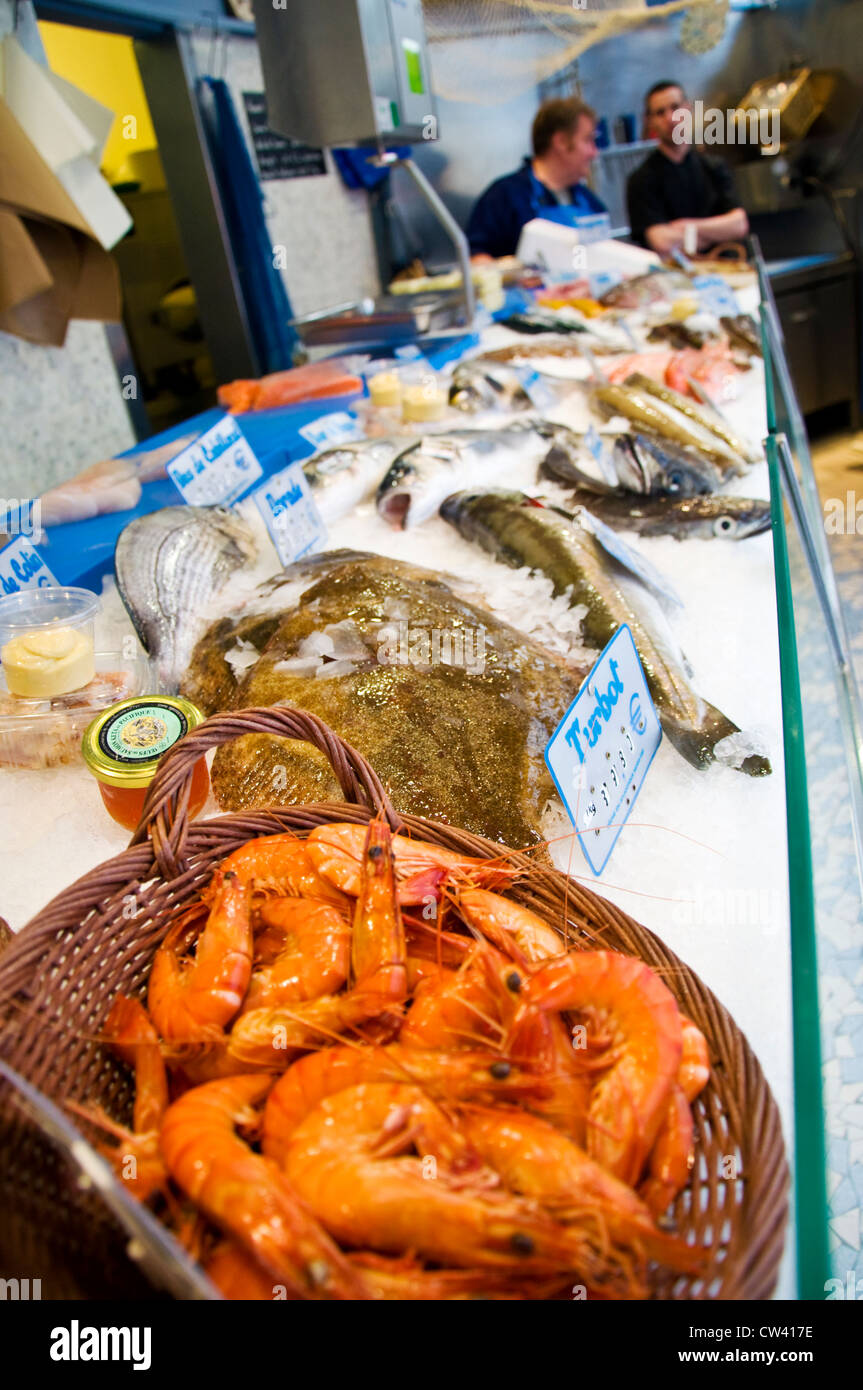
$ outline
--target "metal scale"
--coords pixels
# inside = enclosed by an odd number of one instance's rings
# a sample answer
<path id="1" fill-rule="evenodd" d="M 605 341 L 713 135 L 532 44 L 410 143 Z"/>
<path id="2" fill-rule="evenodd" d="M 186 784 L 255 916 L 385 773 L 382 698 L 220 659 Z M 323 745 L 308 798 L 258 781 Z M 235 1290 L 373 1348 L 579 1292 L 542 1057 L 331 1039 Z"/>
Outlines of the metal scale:
<path id="1" fill-rule="evenodd" d="M 307 343 L 401 343 L 433 331 L 471 328 L 475 312 L 475 295 L 471 277 L 469 244 L 464 233 L 414 160 L 387 153 L 386 144 L 410 144 L 437 137 L 437 115 L 430 84 L 428 55 L 421 0 L 280 0 L 253 0 L 265 83 L 270 127 L 278 133 L 317 146 L 367 146 L 372 163 L 404 168 L 454 245 L 462 276 L 462 290 L 455 296 L 390 296 L 376 302 L 359 302 L 295 321 Z"/>

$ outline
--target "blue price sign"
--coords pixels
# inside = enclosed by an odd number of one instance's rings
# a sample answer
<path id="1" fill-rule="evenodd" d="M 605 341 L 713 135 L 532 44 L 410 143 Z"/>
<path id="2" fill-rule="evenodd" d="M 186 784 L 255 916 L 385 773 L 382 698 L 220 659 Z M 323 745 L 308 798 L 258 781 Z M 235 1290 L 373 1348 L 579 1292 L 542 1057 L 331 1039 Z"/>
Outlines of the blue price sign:
<path id="1" fill-rule="evenodd" d="M 19 536 L 0 551 L 0 597 L 10 595 L 24 589 L 57 585 L 57 581 L 40 554 L 26 537 Z"/>
<path id="2" fill-rule="evenodd" d="M 188 505 L 200 506 L 227 505 L 241 497 L 262 475 L 261 465 L 232 416 L 227 415 L 167 465 L 167 471 Z"/>
<path id="3" fill-rule="evenodd" d="M 645 676 L 629 627 L 622 624 L 604 650 L 545 749 L 545 759 L 593 874 L 598 876 L 605 867 L 636 800 L 662 737 L 661 725 L 647 687 Z"/>
<path id="4" fill-rule="evenodd" d="M 316 506 L 301 464 L 294 462 L 273 476 L 251 495 L 265 522 L 282 564 L 287 566 L 305 555 L 320 549 L 326 543 L 327 531 Z"/>

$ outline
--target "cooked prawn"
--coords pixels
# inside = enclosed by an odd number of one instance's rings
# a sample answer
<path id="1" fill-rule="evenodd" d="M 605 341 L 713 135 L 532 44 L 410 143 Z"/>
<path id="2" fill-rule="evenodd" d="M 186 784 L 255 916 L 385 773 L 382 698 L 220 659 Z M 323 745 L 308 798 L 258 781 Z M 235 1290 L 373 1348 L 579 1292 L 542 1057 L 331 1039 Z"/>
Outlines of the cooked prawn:
<path id="1" fill-rule="evenodd" d="M 350 962 L 351 932 L 349 922 L 340 909 L 329 903 L 296 897 L 282 897 L 262 905 L 260 916 L 265 926 L 283 934 L 282 949 L 270 964 L 254 969 L 243 1006 L 244 1013 L 254 1009 L 307 1000 L 334 993 L 346 982 Z"/>
<path id="2" fill-rule="evenodd" d="M 609 1036 L 608 1065 L 593 1086 L 588 1111 L 587 1151 L 612 1173 L 634 1187 L 655 1141 L 681 1063 L 682 1033 L 679 1011 L 673 995 L 655 973 L 640 960 L 610 951 L 573 952 L 544 966 L 529 980 L 525 993 L 528 1003 L 544 1011 L 578 1010 L 592 1022 L 601 1021 Z"/>
<path id="3" fill-rule="evenodd" d="M 191 1044 L 217 1041 L 242 1004 L 251 976 L 253 942 L 250 921 L 249 889 L 235 873 L 216 875 L 212 906 L 192 960 L 181 959 L 177 952 L 178 935 L 188 929 L 182 922 L 168 934 L 154 956 L 148 987 L 148 1009 L 161 1038 L 170 1043 Z"/>
<path id="4" fill-rule="evenodd" d="M 460 1112 L 460 1125 L 481 1159 L 499 1173 L 509 1190 L 535 1199 L 565 1223 L 576 1221 L 583 1229 L 592 1223 L 599 1248 L 609 1243 L 624 1258 L 628 1252 L 639 1261 L 650 1258 L 677 1270 L 693 1270 L 700 1258 L 690 1247 L 656 1228 L 648 1207 L 628 1186 L 611 1175 L 570 1140 L 542 1118 L 519 1112 L 470 1106 Z"/>
<path id="5" fill-rule="evenodd" d="M 131 1129 L 115 1123 L 102 1108 L 68 1104 L 71 1109 L 117 1139 L 116 1145 L 98 1145 L 118 1175 L 139 1200 L 144 1201 L 154 1192 L 165 1187 L 166 1174 L 159 1146 L 159 1131 L 169 1100 L 167 1074 L 156 1029 L 140 1001 L 117 995 L 104 1024 L 104 1039 L 121 1059 L 134 1069 L 135 1091 Z"/>
<path id="6" fill-rule="evenodd" d="M 322 1101 L 296 1129 L 285 1154 L 284 1169 L 300 1196 L 336 1239 L 353 1246 L 388 1253 L 411 1252 L 438 1263 L 473 1269 L 510 1269 L 514 1276 L 558 1272 L 595 1275 L 602 1265 L 588 1237 L 574 1227 L 567 1228 L 537 1206 L 536 1202 L 490 1186 L 495 1177 L 475 1163 L 472 1173 L 465 1160 L 470 1150 L 460 1130 L 416 1086 L 368 1084 L 346 1089 Z M 424 1162 L 434 1157 L 437 1171 L 433 1181 L 424 1176 Z"/>
<path id="7" fill-rule="evenodd" d="M 473 1052 L 444 1053 L 394 1044 L 381 1047 L 330 1047 L 296 1060 L 270 1091 L 263 1115 L 262 1150 L 280 1163 L 298 1126 L 321 1100 L 349 1087 L 370 1082 L 402 1083 L 419 1086 L 427 1096 L 439 1101 L 512 1101 L 543 1093 L 543 1081 L 491 1053 Z"/>
<path id="8" fill-rule="evenodd" d="M 501 859 L 489 860 L 467 857 L 431 844 L 395 834 L 392 839 L 399 890 L 399 902 L 403 906 L 424 904 L 430 896 L 439 898 L 444 881 L 493 886 L 509 881 L 519 872 Z M 309 855 L 318 872 L 341 891 L 356 897 L 359 892 L 365 837 L 365 826 L 352 824 L 334 823 L 313 828 L 306 842 Z"/>
<path id="9" fill-rule="evenodd" d="M 233 872 L 257 894 L 274 894 L 280 897 L 306 897 L 328 902 L 347 911 L 349 907 L 346 896 L 318 873 L 307 848 L 307 842 L 290 833 L 251 840 L 241 846 L 225 859 L 220 866 L 221 872 Z"/>
<path id="10" fill-rule="evenodd" d="M 710 1078 L 709 1054 L 706 1039 L 696 1024 L 685 1015 L 681 1015 L 682 1033 L 682 1054 L 676 1084 L 673 1088 L 649 1161 L 648 1175 L 639 1190 L 644 1200 L 657 1216 L 666 1211 L 676 1196 L 688 1183 L 694 1162 L 694 1125 L 690 1104 L 705 1086 Z"/>
<path id="11" fill-rule="evenodd" d="M 458 911 L 468 925 L 478 930 L 501 950 L 507 950 L 512 939 L 529 962 L 534 963 L 561 955 L 565 949 L 564 941 L 542 918 L 511 900 L 483 889 L 463 888 L 454 895 Z"/>
<path id="12" fill-rule="evenodd" d="M 191 1197 L 213 1222 L 253 1255 L 267 1275 L 295 1298 L 323 1297 L 361 1299 L 372 1296 L 364 1281 L 301 1203 L 278 1167 L 270 1159 L 254 1153 L 236 1129 L 255 1127 L 259 1121 L 254 1107 L 264 1099 L 272 1083 L 272 1077 L 240 1075 L 192 1089 L 169 1107 L 162 1124 L 160 1141 L 167 1169 L 178 1186 Z"/>

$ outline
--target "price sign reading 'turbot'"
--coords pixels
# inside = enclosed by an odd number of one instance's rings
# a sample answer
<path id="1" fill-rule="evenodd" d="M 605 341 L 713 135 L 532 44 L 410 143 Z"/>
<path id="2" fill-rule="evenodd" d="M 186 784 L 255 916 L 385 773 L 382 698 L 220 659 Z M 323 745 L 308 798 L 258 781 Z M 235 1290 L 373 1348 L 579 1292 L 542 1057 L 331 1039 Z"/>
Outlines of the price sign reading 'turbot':
<path id="1" fill-rule="evenodd" d="M 660 723 L 647 687 L 645 675 L 628 625 L 621 626 L 607 645 L 551 739 L 544 756 L 593 874 L 598 876 L 605 867 L 639 793 L 662 736 Z"/>

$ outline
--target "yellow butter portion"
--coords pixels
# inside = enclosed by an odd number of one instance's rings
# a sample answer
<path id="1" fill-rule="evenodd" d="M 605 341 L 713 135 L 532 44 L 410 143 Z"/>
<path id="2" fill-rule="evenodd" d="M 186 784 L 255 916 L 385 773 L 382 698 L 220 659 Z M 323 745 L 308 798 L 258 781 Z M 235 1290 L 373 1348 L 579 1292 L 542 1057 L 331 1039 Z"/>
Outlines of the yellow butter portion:
<path id="1" fill-rule="evenodd" d="M 424 384 L 417 386 L 409 386 L 404 389 L 402 402 L 403 420 L 408 421 L 428 421 L 442 418 L 447 404 L 446 394 L 436 386 Z"/>
<path id="2" fill-rule="evenodd" d="M 48 698 L 79 689 L 92 681 L 95 674 L 93 642 L 88 635 L 69 627 L 51 627 L 15 637 L 3 647 L 0 655 L 9 691 L 14 695 L 35 698 Z"/>

